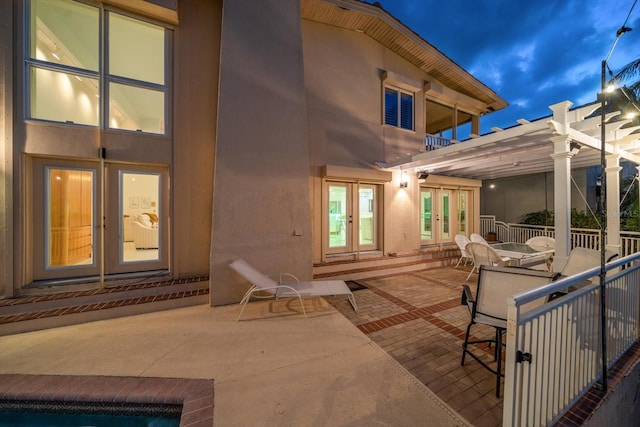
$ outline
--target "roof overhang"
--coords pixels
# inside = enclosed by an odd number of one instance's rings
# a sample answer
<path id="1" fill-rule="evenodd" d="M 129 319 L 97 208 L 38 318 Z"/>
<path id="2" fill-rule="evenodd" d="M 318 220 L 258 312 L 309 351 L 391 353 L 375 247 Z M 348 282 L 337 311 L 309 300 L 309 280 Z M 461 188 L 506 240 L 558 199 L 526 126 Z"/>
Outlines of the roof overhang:
<path id="1" fill-rule="evenodd" d="M 487 113 L 505 108 L 509 104 L 504 99 L 406 26 L 379 6 L 358 0 L 301 0 L 301 18 L 362 33 L 386 47 L 423 71 L 430 77 L 424 82 L 428 84 L 427 90 L 444 87 L 448 89 L 447 96 L 459 102 L 464 101 L 465 105 L 473 106 L 472 111 L 478 114 Z"/>
<path id="2" fill-rule="evenodd" d="M 521 118 L 517 125 L 506 129 L 494 128 L 492 133 L 392 162 L 377 165 L 383 168 L 422 171 L 432 174 L 453 176 L 485 180 L 547 172 L 553 171 L 554 164 L 552 156 L 555 151 L 554 141 L 564 136 L 575 151 L 571 161 L 571 167 L 575 169 L 600 164 L 601 160 L 600 142 L 601 116 L 592 114 L 601 107 L 598 102 L 571 110 L 572 102 L 566 101 L 549 106 L 554 115 L 530 122 Z M 619 112 L 607 113 L 605 131 L 605 152 L 609 155 L 616 154 L 621 158 L 640 165 L 640 127 L 623 127 L 631 122 L 627 120 L 611 121 Z"/>

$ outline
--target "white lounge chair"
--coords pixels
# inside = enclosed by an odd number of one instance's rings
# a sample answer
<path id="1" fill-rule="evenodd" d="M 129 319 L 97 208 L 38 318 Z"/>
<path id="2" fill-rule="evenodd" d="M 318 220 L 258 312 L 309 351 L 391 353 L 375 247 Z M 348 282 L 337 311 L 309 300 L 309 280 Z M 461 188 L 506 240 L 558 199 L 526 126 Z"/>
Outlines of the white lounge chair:
<path id="1" fill-rule="evenodd" d="M 242 308 L 237 320 L 239 320 L 248 302 L 255 292 L 265 291 L 269 294 L 267 297 L 284 298 L 298 298 L 301 304 L 303 312 L 306 318 L 306 313 L 302 299 L 304 297 L 316 297 L 342 295 L 346 295 L 354 310 L 357 311 L 357 306 L 352 292 L 343 280 L 312 281 L 300 282 L 293 274 L 287 273 L 280 273 L 278 282 L 258 271 L 242 259 L 238 259 L 230 264 L 230 268 L 237 272 L 253 285 L 245 294 L 240 302 Z M 282 282 L 285 277 L 291 278 L 293 282 Z"/>

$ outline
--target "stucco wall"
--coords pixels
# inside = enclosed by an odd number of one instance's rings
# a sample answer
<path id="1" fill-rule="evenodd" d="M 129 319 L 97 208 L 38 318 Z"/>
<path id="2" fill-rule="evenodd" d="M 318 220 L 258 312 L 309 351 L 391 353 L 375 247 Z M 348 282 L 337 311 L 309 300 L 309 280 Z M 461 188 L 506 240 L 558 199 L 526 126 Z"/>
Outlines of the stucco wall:
<path id="1" fill-rule="evenodd" d="M 278 1 L 249 0 L 241 2 L 231 1 L 224 3 L 221 54 L 220 83 L 213 207 L 213 224 L 211 258 L 211 305 L 237 302 L 246 289 L 246 282 L 230 271 L 228 264 L 237 257 L 242 257 L 265 273 L 288 271 L 308 280 L 312 275 L 308 152 L 299 0 L 282 0 Z"/>
<path id="2" fill-rule="evenodd" d="M 211 242 L 211 221 L 215 151 L 215 145 L 218 86 L 222 0 L 182 0 L 178 3 L 180 23 L 175 42 L 175 119 L 174 168 L 172 177 L 174 246 L 173 271 L 180 276 L 209 273 L 209 261 Z"/>
<path id="3" fill-rule="evenodd" d="M 426 76 L 422 71 L 364 34 L 310 21 L 303 20 L 304 64 L 309 130 L 309 156 L 311 165 L 319 166 L 329 164 L 358 167 L 370 167 L 375 162 L 388 161 L 424 150 L 424 100 L 422 95 L 415 96 L 415 132 L 382 125 L 383 89 L 383 71 L 390 71 L 416 82 L 420 90 Z"/>
<path id="4" fill-rule="evenodd" d="M 480 206 L 482 215 L 495 215 L 497 220 L 509 223 L 518 223 L 522 220 L 522 216 L 527 213 L 547 209 L 554 212 L 554 184 L 553 171 L 545 174 L 540 174 L 484 181 L 481 193 L 481 201 Z M 575 182 L 571 187 L 571 206 L 579 211 L 587 211 L 586 204 L 580 193 L 586 196 L 586 170 L 582 169 L 572 170 L 572 176 Z M 490 188 L 493 183 L 494 188 Z"/>
<path id="5" fill-rule="evenodd" d="M 12 30 L 13 2 L 0 2 L 0 17 L 4 17 L 0 22 L 0 166 L 0 216 L 0 297 L 13 295 L 13 260 L 12 255 L 13 251 L 12 216 L 13 205 L 12 194 L 12 155 L 12 118 L 13 114 L 12 107 L 12 77 L 13 73 L 12 50 Z"/>

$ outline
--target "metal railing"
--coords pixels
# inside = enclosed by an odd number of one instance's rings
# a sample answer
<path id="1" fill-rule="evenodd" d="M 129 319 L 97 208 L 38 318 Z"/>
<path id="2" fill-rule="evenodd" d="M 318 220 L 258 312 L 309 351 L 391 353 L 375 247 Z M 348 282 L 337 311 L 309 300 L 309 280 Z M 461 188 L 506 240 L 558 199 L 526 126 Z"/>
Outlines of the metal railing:
<path id="1" fill-rule="evenodd" d="M 527 240 L 532 237 L 541 235 L 555 238 L 555 232 L 554 227 L 507 223 L 495 220 L 495 216 L 487 215 L 480 215 L 480 234 L 486 237 L 488 233 L 492 232 L 496 233 L 498 240 L 507 242 L 516 242 L 523 243 Z M 600 246 L 600 230 L 594 229 L 571 228 L 571 247 L 582 247 L 599 250 Z M 620 256 L 624 256 L 638 252 L 640 252 L 640 233 L 620 231 L 621 243 L 621 250 Z"/>
<path id="2" fill-rule="evenodd" d="M 435 135 L 427 134 L 425 140 L 425 145 L 426 151 L 430 151 L 448 146 L 452 144 L 453 140 L 447 138 L 441 137 Z"/>
<path id="3" fill-rule="evenodd" d="M 540 288 L 510 297 L 508 303 L 508 311 L 503 426 L 540 426 L 553 424 L 602 378 L 602 349 L 606 347 L 606 365 L 610 368 L 640 337 L 640 252 L 607 264 L 605 286 L 606 345 L 602 346 L 601 291 L 599 283 L 600 266 L 576 275 L 562 279 Z M 548 297 L 557 292 L 567 291 L 573 287 L 578 289 L 528 312 L 523 307 L 529 302 Z"/>

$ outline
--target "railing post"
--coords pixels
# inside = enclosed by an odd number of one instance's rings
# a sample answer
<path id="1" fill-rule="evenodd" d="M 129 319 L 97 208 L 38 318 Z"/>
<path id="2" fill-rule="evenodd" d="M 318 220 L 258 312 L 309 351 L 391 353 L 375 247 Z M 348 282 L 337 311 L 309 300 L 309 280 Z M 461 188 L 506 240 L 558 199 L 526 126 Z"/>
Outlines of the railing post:
<path id="1" fill-rule="evenodd" d="M 518 327 L 518 310 L 515 300 L 512 295 L 507 302 L 507 320 L 506 343 L 505 377 L 504 382 L 503 420 L 502 425 L 506 427 L 520 424 L 516 420 L 521 413 L 519 393 L 516 391 L 519 390 L 517 382 L 516 355 L 519 346 Z"/>

